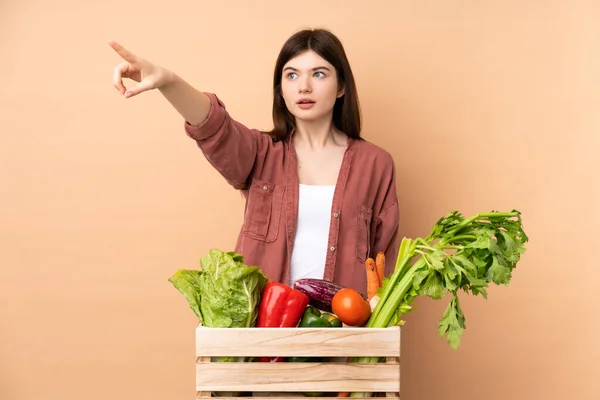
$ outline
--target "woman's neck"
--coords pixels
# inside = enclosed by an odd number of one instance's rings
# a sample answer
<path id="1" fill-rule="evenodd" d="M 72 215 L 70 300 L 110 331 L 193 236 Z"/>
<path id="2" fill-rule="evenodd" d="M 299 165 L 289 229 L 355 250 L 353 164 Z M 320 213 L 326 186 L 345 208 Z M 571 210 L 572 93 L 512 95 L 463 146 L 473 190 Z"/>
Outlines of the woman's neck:
<path id="1" fill-rule="evenodd" d="M 297 120 L 293 141 L 295 145 L 305 146 L 312 149 L 321 148 L 331 145 L 339 146 L 344 144 L 345 135 L 336 129 L 331 120 L 325 123 L 321 122 L 305 122 Z"/>

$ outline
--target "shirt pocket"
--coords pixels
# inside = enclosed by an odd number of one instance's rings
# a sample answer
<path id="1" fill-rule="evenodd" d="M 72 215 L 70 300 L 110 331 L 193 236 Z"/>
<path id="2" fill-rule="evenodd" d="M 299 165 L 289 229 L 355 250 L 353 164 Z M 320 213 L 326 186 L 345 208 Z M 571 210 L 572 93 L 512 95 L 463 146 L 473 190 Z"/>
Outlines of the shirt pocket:
<path id="1" fill-rule="evenodd" d="M 277 239 L 282 211 L 283 200 L 285 185 L 277 185 L 263 180 L 253 179 L 248 192 L 247 208 L 244 218 L 243 231 L 246 236 L 258 240 L 268 242 L 272 242 Z"/>
<path id="2" fill-rule="evenodd" d="M 364 263 L 369 256 L 371 249 L 371 232 L 372 210 L 363 205 L 360 205 L 358 211 L 357 220 L 356 243 L 356 256 L 359 262 Z"/>

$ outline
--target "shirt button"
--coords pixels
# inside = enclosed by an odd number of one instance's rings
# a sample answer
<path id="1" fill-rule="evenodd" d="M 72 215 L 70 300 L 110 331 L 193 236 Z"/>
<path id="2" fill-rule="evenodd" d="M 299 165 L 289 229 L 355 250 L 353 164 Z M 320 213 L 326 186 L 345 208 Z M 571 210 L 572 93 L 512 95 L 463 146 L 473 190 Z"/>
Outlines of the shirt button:
<path id="1" fill-rule="evenodd" d="M 335 251 L 335 247 L 333 246 L 331 246 L 330 249 L 331 251 Z"/>
<path id="2" fill-rule="evenodd" d="M 333 214 L 334 218 L 338 218 L 339 216 L 339 212 L 338 214 L 337 212 Z"/>
<path id="3" fill-rule="evenodd" d="M 261 188 L 266 191 L 268 188 L 269 187 L 265 185 Z"/>

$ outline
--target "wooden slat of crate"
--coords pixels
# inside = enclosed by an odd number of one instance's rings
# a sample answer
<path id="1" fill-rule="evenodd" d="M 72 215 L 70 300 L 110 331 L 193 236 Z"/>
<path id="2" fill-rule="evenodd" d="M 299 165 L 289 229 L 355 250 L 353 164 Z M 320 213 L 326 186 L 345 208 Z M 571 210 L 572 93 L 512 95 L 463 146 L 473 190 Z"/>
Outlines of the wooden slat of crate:
<path id="1" fill-rule="evenodd" d="M 196 377 L 197 391 L 203 392 L 216 391 L 295 392 L 301 391 L 314 392 L 326 391 L 367 392 L 400 392 L 400 366 L 396 363 L 365 364 L 341 363 L 266 363 L 256 362 L 252 363 L 236 362 L 198 362 L 197 367 L 197 373 Z"/>
<path id="2" fill-rule="evenodd" d="M 196 356 L 246 356 L 250 357 L 269 356 L 314 356 L 337 357 L 372 356 L 400 357 L 400 327 L 380 328 L 288 328 L 215 328 L 197 327 L 196 332 Z"/>

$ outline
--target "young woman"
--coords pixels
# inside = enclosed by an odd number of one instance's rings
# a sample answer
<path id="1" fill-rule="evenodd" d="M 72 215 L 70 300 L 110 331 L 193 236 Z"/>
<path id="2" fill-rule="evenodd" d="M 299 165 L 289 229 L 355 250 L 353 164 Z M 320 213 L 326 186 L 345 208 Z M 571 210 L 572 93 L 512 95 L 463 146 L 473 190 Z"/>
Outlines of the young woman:
<path id="1" fill-rule="evenodd" d="M 361 138 L 361 124 L 357 91 L 353 75 L 343 47 L 337 37 L 327 30 L 301 30 L 286 41 L 276 61 L 273 84 L 273 129 L 268 133 L 249 128 L 229 116 L 224 104 L 215 94 L 198 91 L 173 72 L 131 53 L 114 41 L 109 44 L 124 60 L 114 70 L 114 86 L 127 98 L 157 88 L 183 117 L 185 131 L 197 144 L 207 159 L 233 188 L 243 191 L 246 201 L 244 219 L 234 251 L 244 255 L 246 263 L 261 267 L 269 279 L 290 284 L 303 277 L 327 279 L 362 292 L 366 291 L 365 259 L 383 251 L 386 256 L 386 276 L 393 269 L 399 248 L 398 232 L 399 212 L 395 184 L 395 165 L 389 153 Z M 139 83 L 127 90 L 122 78 L 129 78 Z"/>

